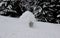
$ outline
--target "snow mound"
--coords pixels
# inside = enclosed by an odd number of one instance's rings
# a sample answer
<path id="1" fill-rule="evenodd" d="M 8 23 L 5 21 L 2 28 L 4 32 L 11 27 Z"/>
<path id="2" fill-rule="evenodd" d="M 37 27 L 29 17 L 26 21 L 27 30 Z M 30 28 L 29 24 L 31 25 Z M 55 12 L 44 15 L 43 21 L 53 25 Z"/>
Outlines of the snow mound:
<path id="1" fill-rule="evenodd" d="M 8 17 L 0 16 L 0 38 L 60 38 L 60 25 L 56 24 L 45 23 L 41 22 L 36 22 L 36 19 L 35 19 L 33 14 L 31 12 L 27 11 L 19 18 L 12 18 Z M 31 28 L 30 29 L 29 24 L 32 20 L 33 24 L 33 27 Z"/>

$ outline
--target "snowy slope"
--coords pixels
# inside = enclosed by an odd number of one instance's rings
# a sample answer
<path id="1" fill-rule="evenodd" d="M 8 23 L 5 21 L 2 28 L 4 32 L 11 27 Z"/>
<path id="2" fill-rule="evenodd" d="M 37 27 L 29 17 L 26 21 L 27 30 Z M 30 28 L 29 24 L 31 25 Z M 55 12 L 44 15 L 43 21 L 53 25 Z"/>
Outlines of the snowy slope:
<path id="1" fill-rule="evenodd" d="M 8 17 L 0 16 L 0 38 L 60 38 L 60 25 L 56 24 L 45 23 L 41 22 L 37 22 L 35 18 L 34 17 L 34 16 L 31 12 L 27 11 L 19 18 L 12 18 Z M 32 20 L 33 24 L 33 27 L 29 27 L 29 24 Z"/>

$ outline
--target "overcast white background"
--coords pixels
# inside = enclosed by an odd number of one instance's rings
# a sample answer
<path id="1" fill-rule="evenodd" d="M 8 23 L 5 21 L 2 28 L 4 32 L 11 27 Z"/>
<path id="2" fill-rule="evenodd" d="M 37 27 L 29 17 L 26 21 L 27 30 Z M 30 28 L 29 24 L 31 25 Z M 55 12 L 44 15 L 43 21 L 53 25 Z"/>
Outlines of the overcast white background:
<path id="1" fill-rule="evenodd" d="M 36 22 L 34 17 L 33 14 L 27 11 L 28 12 L 26 12 L 19 18 L 14 18 L 8 17 L 0 16 L 0 38 L 60 38 L 60 24 L 53 24 L 40 22 Z M 29 27 L 29 24 L 32 20 L 33 24 L 34 22 L 33 27 Z"/>

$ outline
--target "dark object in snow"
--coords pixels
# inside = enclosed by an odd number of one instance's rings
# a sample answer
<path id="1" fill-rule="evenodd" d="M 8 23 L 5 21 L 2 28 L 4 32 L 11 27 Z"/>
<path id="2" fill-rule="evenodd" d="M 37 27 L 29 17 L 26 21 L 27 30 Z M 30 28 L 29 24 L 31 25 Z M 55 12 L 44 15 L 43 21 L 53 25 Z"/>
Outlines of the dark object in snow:
<path id="1" fill-rule="evenodd" d="M 29 25 L 31 27 L 33 27 L 33 22 L 30 22 Z"/>

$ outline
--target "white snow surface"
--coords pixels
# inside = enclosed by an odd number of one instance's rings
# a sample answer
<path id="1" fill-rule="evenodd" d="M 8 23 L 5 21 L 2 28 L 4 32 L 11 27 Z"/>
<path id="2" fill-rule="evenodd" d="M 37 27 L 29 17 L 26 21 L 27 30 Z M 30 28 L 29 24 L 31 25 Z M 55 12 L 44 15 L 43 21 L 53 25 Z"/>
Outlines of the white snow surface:
<path id="1" fill-rule="evenodd" d="M 27 11 L 19 18 L 14 18 L 2 16 L 0 16 L 0 38 L 60 38 L 60 24 L 53 24 L 41 22 L 37 22 L 35 18 L 34 17 L 34 16 L 31 12 Z M 29 27 L 29 24 L 32 20 L 33 24 L 33 27 Z"/>

